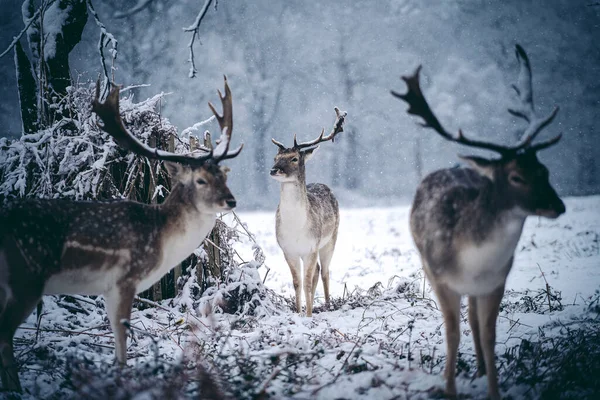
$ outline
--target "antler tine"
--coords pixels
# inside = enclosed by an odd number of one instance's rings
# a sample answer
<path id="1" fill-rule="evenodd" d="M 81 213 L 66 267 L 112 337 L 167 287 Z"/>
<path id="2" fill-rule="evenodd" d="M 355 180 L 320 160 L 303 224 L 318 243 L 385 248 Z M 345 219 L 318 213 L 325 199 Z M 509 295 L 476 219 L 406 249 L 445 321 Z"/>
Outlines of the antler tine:
<path id="1" fill-rule="evenodd" d="M 230 155 L 236 152 L 236 156 L 242 148 L 237 149 L 232 153 L 228 153 L 233 127 L 232 97 L 230 88 L 229 88 L 226 76 L 224 74 L 224 89 L 225 95 L 222 94 L 220 90 L 218 90 L 219 97 L 221 101 L 223 110 L 223 114 L 220 116 L 211 102 L 208 103 L 209 107 L 215 116 L 221 128 L 221 135 L 215 150 L 215 159 L 217 162 L 223 159 L 232 158 Z"/>
<path id="2" fill-rule="evenodd" d="M 562 133 L 561 133 L 551 139 L 541 142 L 535 144 L 528 147 L 527 148 L 528 151 L 536 152 L 543 149 L 553 146 L 555 144 L 559 142 L 562 137 Z"/>
<path id="3" fill-rule="evenodd" d="M 456 136 L 447 131 L 441 124 L 431 109 L 424 96 L 420 87 L 420 72 L 422 67 L 420 64 L 412 75 L 400 77 L 405 81 L 408 89 L 407 93 L 403 94 L 391 90 L 391 94 L 396 97 L 406 102 L 409 106 L 407 113 L 420 117 L 424 120 L 420 125 L 426 128 L 431 128 L 447 140 L 473 147 L 481 148 L 494 151 L 504 155 L 512 150 L 508 147 L 486 142 L 479 141 L 466 138 L 460 129 Z"/>
<path id="4" fill-rule="evenodd" d="M 99 116 L 103 123 L 102 129 L 112 136 L 119 146 L 127 150 L 139 155 L 154 159 L 177 162 L 188 165 L 201 165 L 212 157 L 212 152 L 202 156 L 194 157 L 172 153 L 152 148 L 141 142 L 126 129 L 120 116 L 119 107 L 119 93 L 120 89 L 117 85 L 111 90 L 105 101 L 102 104 L 99 99 L 99 80 L 96 84 L 96 94 L 92 104 L 92 111 Z"/>
<path id="5" fill-rule="evenodd" d="M 279 149 L 284 150 L 286 149 L 285 145 L 284 145 L 280 142 L 273 138 L 272 139 L 271 138 L 272 142 L 272 143 L 276 145 Z"/>
<path id="6" fill-rule="evenodd" d="M 322 142 L 330 141 L 334 142 L 335 138 L 339 133 L 343 132 L 343 124 L 345 123 L 345 119 L 348 113 L 344 111 L 340 111 L 338 107 L 333 107 L 336 114 L 336 120 L 333 127 L 331 132 L 326 136 L 324 136 L 324 127 L 320 134 L 317 138 L 311 141 L 298 144 L 296 140 L 296 135 L 294 135 L 294 148 L 298 149 L 302 149 L 311 147 L 316 145 Z"/>
<path id="7" fill-rule="evenodd" d="M 238 148 L 232 151 L 229 151 L 219 158 L 219 161 L 230 159 L 234 158 L 238 156 L 242 150 L 244 146 L 243 142 Z"/>
<path id="8" fill-rule="evenodd" d="M 523 149 L 530 148 L 531 144 L 537 135 L 547 126 L 553 121 L 559 110 L 556 106 L 551 113 L 546 117 L 540 118 L 536 115 L 533 99 L 531 64 L 527 55 L 523 48 L 518 43 L 515 47 L 515 52 L 519 65 L 519 73 L 516 84 L 512 85 L 519 99 L 519 103 L 518 108 L 508 108 L 510 114 L 523 119 L 529 123 L 529 125 L 523 134 L 521 139 L 518 144 L 514 147 L 515 151 Z M 560 139 L 557 139 L 555 143 Z"/>

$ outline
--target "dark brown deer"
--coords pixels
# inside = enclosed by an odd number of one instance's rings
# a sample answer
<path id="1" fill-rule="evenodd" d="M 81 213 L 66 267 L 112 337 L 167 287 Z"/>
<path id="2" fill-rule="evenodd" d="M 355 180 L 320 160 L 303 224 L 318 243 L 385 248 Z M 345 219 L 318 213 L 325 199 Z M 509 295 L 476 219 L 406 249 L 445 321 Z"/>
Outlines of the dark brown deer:
<path id="1" fill-rule="evenodd" d="M 329 306 L 329 267 L 336 243 L 339 223 L 339 208 L 336 198 L 326 185 L 318 183 L 306 184 L 305 171 L 305 162 L 311 158 L 320 143 L 334 140 L 336 135 L 342 132 L 346 114 L 335 107 L 336 117 L 334 127 L 329 135 L 324 136 L 324 129 L 315 140 L 303 143 L 298 143 L 295 135 L 293 147 L 287 148 L 281 143 L 272 139 L 278 150 L 270 175 L 281 183 L 280 200 L 276 215 L 276 233 L 277 241 L 291 270 L 296 299 L 296 312 L 301 313 L 301 294 L 303 285 L 306 301 L 306 316 L 312 316 L 314 297 L 320 271 L 324 289 L 326 305 Z M 301 274 L 302 264 L 304 268 L 304 281 Z"/>
<path id="2" fill-rule="evenodd" d="M 103 127 L 122 147 L 140 155 L 164 161 L 172 179 L 172 191 L 161 205 L 149 205 L 128 201 L 99 202 L 50 199 L 29 199 L 12 201 L 0 210 L 0 354 L 2 383 L 5 390 L 21 390 L 13 348 L 13 337 L 18 327 L 31 312 L 44 294 L 69 294 L 104 295 L 109 320 L 115 337 L 116 361 L 121 364 L 126 364 L 126 328 L 122 321 L 129 320 L 135 294 L 150 287 L 172 268 L 190 255 L 202 242 L 214 225 L 216 213 L 232 209 L 237 203 L 226 184 L 226 176 L 218 162 L 235 157 L 240 153 L 242 146 L 234 151 L 229 151 L 233 125 L 231 92 L 225 79 L 225 95 L 219 94 L 223 108 L 222 116 L 209 104 L 221 127 L 221 140 L 216 148 L 200 156 L 176 154 L 153 149 L 139 142 L 123 125 L 119 112 L 119 88 L 114 88 L 104 103 L 100 103 L 98 85 L 92 109 L 102 120 Z"/>
<path id="3" fill-rule="evenodd" d="M 408 86 L 407 94 L 391 93 L 409 104 L 408 113 L 421 117 L 424 121 L 423 126 L 434 130 L 447 140 L 477 148 L 494 151 L 501 156 L 497 160 L 473 156 L 463 157 L 472 168 L 444 169 L 430 173 L 419 185 L 411 210 L 410 227 L 414 241 L 420 253 L 424 270 L 437 296 L 443 314 L 446 329 L 447 355 L 445 370 L 446 395 L 456 397 L 455 375 L 459 340 L 460 304 L 462 295 L 469 296 L 469 320 L 472 331 L 478 366 L 477 376 L 488 375 L 488 393 L 491 399 L 500 399 L 495 361 L 496 322 L 507 276 L 512 266 L 514 252 L 527 216 L 534 215 L 555 218 L 565 212 L 565 206 L 549 182 L 548 169 L 538 161 L 536 153 L 557 143 L 562 135 L 533 145 L 534 138 L 556 117 L 558 107 L 543 119 L 535 115 L 533 103 L 530 62 L 524 50 L 517 44 L 516 53 L 520 68 L 517 84 L 513 86 L 520 100 L 518 109 L 508 109 L 511 114 L 525 120 L 529 123 L 519 143 L 513 146 L 504 146 L 466 138 L 460 129 L 456 135 L 449 132 L 441 125 L 423 96 L 419 83 L 420 66 L 412 76 L 402 78 Z"/>

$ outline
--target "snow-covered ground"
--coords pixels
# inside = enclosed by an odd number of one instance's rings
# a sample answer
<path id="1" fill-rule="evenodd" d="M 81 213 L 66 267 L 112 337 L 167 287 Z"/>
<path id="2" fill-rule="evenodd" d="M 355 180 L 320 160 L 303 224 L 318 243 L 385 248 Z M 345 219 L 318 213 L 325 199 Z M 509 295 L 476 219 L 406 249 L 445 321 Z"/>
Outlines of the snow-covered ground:
<path id="1" fill-rule="evenodd" d="M 222 384 L 235 386 L 238 397 L 352 399 L 430 398 L 443 384 L 442 370 L 445 353 L 443 321 L 431 289 L 424 282 L 419 259 L 408 229 L 408 207 L 342 210 L 339 236 L 331 267 L 331 288 L 336 311 L 320 311 L 310 319 L 293 313 L 280 301 L 278 309 L 266 308 L 256 316 L 236 316 L 214 313 L 203 316 L 181 311 L 176 301 L 163 301 L 160 308 L 134 309 L 133 326 L 152 333 L 157 339 L 138 333 L 129 350 L 130 366 L 155 357 L 175 362 L 182 354 L 208 360 L 208 369 L 226 371 L 220 375 L 233 380 Z M 557 321 L 566 323 L 583 315 L 600 286 L 600 196 L 566 199 L 567 213 L 556 220 L 529 218 L 518 246 L 497 328 L 497 353 L 502 393 L 518 398 L 538 396 L 527 384 L 516 384 L 503 367 L 503 356 L 525 339 L 534 341 L 541 336 L 560 335 Z M 25 324 L 16 337 L 17 359 L 28 362 L 21 373 L 23 384 L 33 397 L 48 397 L 59 392 L 68 397 L 71 392 L 59 387 L 65 378 L 65 356 L 70 353 L 106 364 L 112 363 L 112 339 L 102 307 L 103 301 L 81 298 L 69 306 L 70 312 L 58 306 L 56 299 L 47 299 L 39 336 L 35 342 L 35 312 Z M 265 281 L 265 286 L 284 296 L 293 296 L 290 273 L 275 239 L 274 212 L 257 212 L 238 215 L 264 251 L 266 267 L 259 267 L 260 279 Z M 486 378 L 471 379 L 474 372 L 474 350 L 464 307 L 459 363 L 458 391 L 472 398 L 486 398 Z M 241 259 L 252 260 L 252 241 L 246 238 L 236 247 Z M 322 287 L 320 282 L 316 297 L 322 301 Z"/>

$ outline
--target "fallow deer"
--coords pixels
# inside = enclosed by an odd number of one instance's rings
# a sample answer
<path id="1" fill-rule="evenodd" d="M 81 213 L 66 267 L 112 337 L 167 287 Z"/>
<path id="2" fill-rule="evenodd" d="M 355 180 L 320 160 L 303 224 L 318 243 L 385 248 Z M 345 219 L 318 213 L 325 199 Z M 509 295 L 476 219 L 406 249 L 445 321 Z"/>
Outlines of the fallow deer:
<path id="1" fill-rule="evenodd" d="M 13 348 L 13 337 L 18 327 L 31 312 L 44 294 L 67 294 L 104 295 L 109 320 L 115 337 L 116 362 L 126 364 L 126 330 L 123 320 L 129 320 L 135 294 L 150 287 L 172 268 L 191 254 L 202 242 L 214 225 L 216 213 L 232 209 L 237 203 L 226 184 L 226 175 L 218 162 L 238 156 L 243 146 L 229 152 L 232 129 L 232 101 L 230 89 L 225 78 L 225 95 L 219 94 L 223 108 L 223 115 L 219 115 L 210 102 L 209 107 L 215 115 L 221 128 L 221 140 L 217 147 L 200 156 L 176 154 L 150 148 L 136 139 L 124 126 L 119 113 L 119 87 L 113 88 L 104 103 L 99 102 L 99 86 L 91 108 L 102 120 L 102 128 L 113 137 L 121 147 L 143 156 L 164 161 L 172 179 L 172 190 L 163 204 L 150 205 L 129 201 L 100 202 L 96 201 L 75 201 L 64 199 L 34 199 L 14 200 L 0 210 L 0 362 L 2 383 L 5 390 L 21 390 Z"/>
<path id="2" fill-rule="evenodd" d="M 293 147 L 288 148 L 273 138 L 272 142 L 279 148 L 269 175 L 281 183 L 279 204 L 276 215 L 276 233 L 277 241 L 284 254 L 285 259 L 291 271 L 294 289 L 297 313 L 301 313 L 301 294 L 303 285 L 306 302 L 306 316 L 312 316 L 314 296 L 320 272 L 323 283 L 326 305 L 329 306 L 329 267 L 336 243 L 339 223 L 339 211 L 338 202 L 328 186 L 318 183 L 306 184 L 305 163 L 310 159 L 321 142 L 334 141 L 336 135 L 342 132 L 346 114 L 335 107 L 336 119 L 333 130 L 325 137 L 323 129 L 319 137 L 309 142 L 298 143 L 295 135 Z M 304 269 L 304 281 L 302 277 L 301 261 Z"/>
<path id="3" fill-rule="evenodd" d="M 391 93 L 409 104 L 408 113 L 422 118 L 424 127 L 432 129 L 449 141 L 499 153 L 499 159 L 489 159 L 473 156 L 463 157 L 471 168 L 442 169 L 431 173 L 419 184 L 410 213 L 410 228 L 415 243 L 420 253 L 424 270 L 439 301 L 446 328 L 447 356 L 445 368 L 446 395 L 456 397 L 455 375 L 459 340 L 460 304 L 462 295 L 468 296 L 468 315 L 473 337 L 479 376 L 488 375 L 488 396 L 493 399 L 500 398 L 495 360 L 496 321 L 507 278 L 513 264 L 514 252 L 527 216 L 533 215 L 556 218 L 565 212 L 565 206 L 549 182 L 549 171 L 537 158 L 536 153 L 557 143 L 562 138 L 560 134 L 552 139 L 533 144 L 534 138 L 557 116 L 557 107 L 546 117 L 537 117 L 533 103 L 530 62 L 523 48 L 517 44 L 516 53 L 520 69 L 517 83 L 513 86 L 519 99 L 519 107 L 508 112 L 529 122 L 518 145 L 506 146 L 470 139 L 464 136 L 460 129 L 457 134 L 449 133 L 439 122 L 424 97 L 419 84 L 420 65 L 412 76 L 402 77 L 408 88 L 407 94 Z"/>

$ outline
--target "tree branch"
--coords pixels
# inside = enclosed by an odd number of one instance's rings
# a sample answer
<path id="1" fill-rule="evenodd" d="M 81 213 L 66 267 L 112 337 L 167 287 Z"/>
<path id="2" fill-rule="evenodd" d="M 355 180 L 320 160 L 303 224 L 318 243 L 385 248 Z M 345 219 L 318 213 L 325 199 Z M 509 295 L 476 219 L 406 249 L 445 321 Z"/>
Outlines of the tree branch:
<path id="1" fill-rule="evenodd" d="M 124 18 L 132 15 L 137 13 L 141 11 L 150 5 L 154 0 L 138 0 L 137 4 L 128 10 L 124 11 L 118 11 L 113 14 L 114 18 Z"/>
<path id="2" fill-rule="evenodd" d="M 200 25 L 210 6 L 213 0 L 206 0 L 204 5 L 198 14 L 193 24 L 183 29 L 183 31 L 188 32 L 192 32 L 192 36 L 190 42 L 188 43 L 189 53 L 189 57 L 188 61 L 190 64 L 190 68 L 188 76 L 190 78 L 195 78 L 197 71 L 195 64 L 193 45 L 197 35 L 199 38 L 199 31 Z"/>
<path id="3" fill-rule="evenodd" d="M 27 30 L 28 30 L 31 25 L 39 16 L 41 11 L 42 11 L 43 3 L 37 10 L 34 14 L 27 22 L 24 28 L 17 36 L 13 38 L 13 40 L 6 50 L 0 54 L 0 58 L 4 57 L 4 56 L 12 50 L 16 44 Z"/>
<path id="4" fill-rule="evenodd" d="M 118 40 L 109 32 L 106 29 L 105 25 L 100 20 L 90 0 L 87 0 L 88 9 L 93 17 L 96 24 L 99 28 L 101 33 L 98 45 L 98 49 L 101 59 L 101 63 L 104 75 L 102 86 L 103 86 L 103 92 L 101 98 L 104 98 L 110 89 L 110 84 L 113 80 L 109 75 L 106 63 L 106 58 L 104 54 L 104 47 L 112 44 L 111 57 L 113 65 L 117 57 Z"/>

